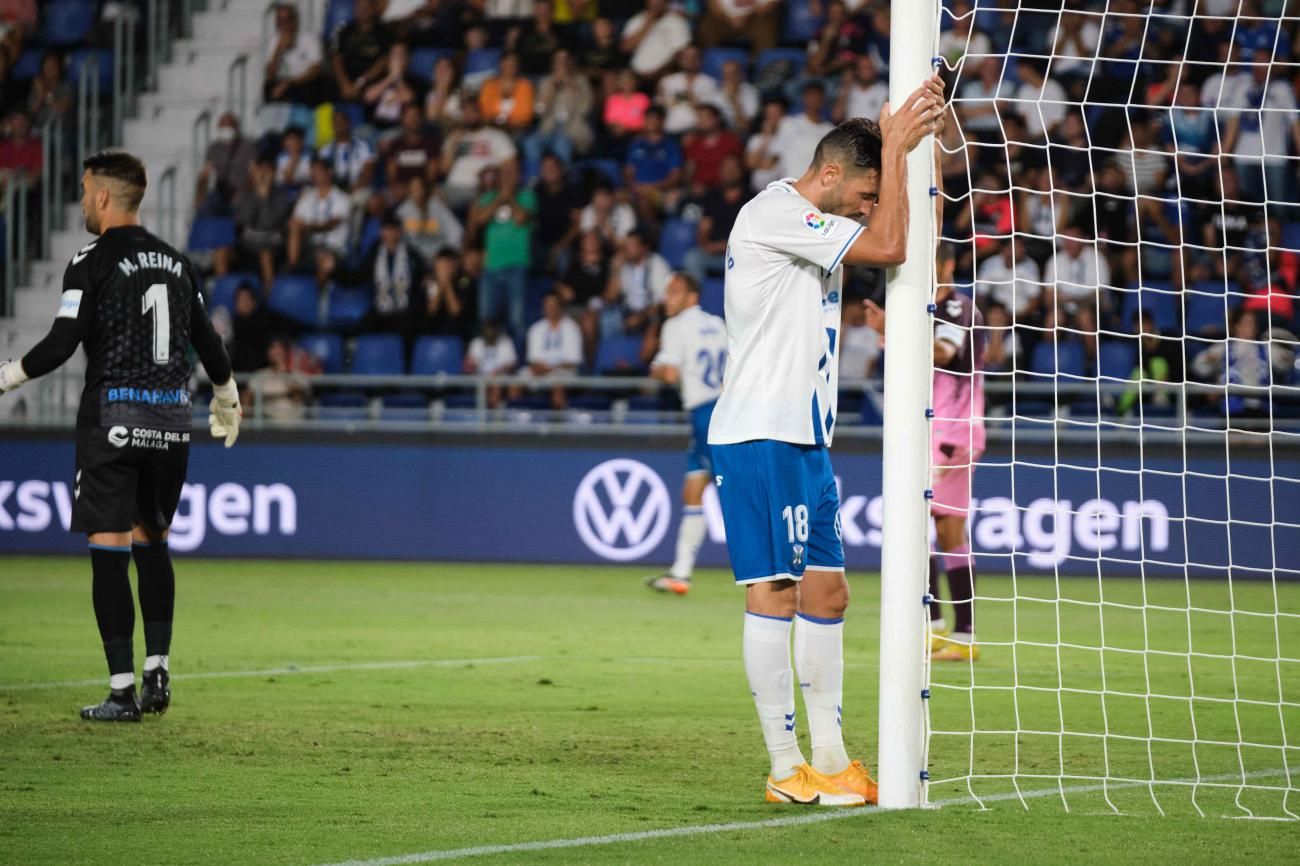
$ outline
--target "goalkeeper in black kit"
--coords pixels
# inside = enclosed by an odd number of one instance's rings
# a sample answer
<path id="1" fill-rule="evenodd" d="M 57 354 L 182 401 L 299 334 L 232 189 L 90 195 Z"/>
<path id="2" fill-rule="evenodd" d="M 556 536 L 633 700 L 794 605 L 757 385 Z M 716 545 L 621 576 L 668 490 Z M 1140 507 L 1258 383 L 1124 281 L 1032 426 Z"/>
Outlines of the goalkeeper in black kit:
<path id="1" fill-rule="evenodd" d="M 105 701 L 80 710 L 83 720 L 139 722 L 142 712 L 162 713 L 170 706 L 169 659 L 176 582 L 167 544 L 168 531 L 186 479 L 192 420 L 189 349 L 192 345 L 214 384 L 210 418 L 211 432 L 231 447 L 237 438 L 242 412 L 228 356 L 206 313 L 194 271 L 187 258 L 140 226 L 139 208 L 148 180 L 141 160 L 123 151 L 100 151 L 84 161 L 82 206 L 87 230 L 98 237 L 73 256 L 65 272 L 60 306 L 49 334 L 20 360 L 0 363 L 0 394 L 60 367 L 83 344 L 87 355 L 86 381 L 78 413 L 72 530 L 88 534 L 93 576 L 93 605 L 110 673 L 110 693 Z M 133 653 L 135 610 L 128 569 L 134 555 L 147 654 L 139 697 L 136 692 Z"/>

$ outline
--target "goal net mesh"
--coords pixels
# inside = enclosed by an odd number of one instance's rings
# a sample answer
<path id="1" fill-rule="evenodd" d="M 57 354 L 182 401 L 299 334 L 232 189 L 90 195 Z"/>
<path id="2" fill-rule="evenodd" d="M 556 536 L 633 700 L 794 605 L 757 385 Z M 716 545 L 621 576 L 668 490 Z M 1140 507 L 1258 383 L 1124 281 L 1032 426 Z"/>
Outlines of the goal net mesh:
<path id="1" fill-rule="evenodd" d="M 1300 4 L 1249 0 L 1117 0 L 1071 3 L 942 0 L 935 56 L 953 103 L 938 155 L 943 214 L 935 232 L 955 253 L 955 275 L 935 290 L 970 295 L 982 315 L 969 330 L 984 368 L 939 374 L 983 378 L 986 444 L 932 442 L 934 494 L 969 468 L 966 531 L 971 548 L 938 558 L 939 569 L 975 563 L 974 632 L 978 658 L 927 662 L 929 801 L 1016 802 L 1029 808 L 1300 818 L 1300 396 L 1296 366 L 1300 217 L 1300 118 L 1296 106 Z M 955 623 L 946 580 L 941 580 L 944 620 Z M 948 419 L 937 404 L 934 431 Z"/>

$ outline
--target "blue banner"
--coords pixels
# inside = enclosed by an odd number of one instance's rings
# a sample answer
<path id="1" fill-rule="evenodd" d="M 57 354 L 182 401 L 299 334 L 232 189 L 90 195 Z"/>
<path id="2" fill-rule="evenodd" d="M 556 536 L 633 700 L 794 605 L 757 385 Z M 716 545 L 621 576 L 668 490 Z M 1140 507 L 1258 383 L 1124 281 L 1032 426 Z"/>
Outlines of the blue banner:
<path id="1" fill-rule="evenodd" d="M 222 556 L 643 564 L 648 572 L 664 569 L 673 559 L 684 453 L 631 444 L 627 448 L 540 444 L 531 436 L 503 446 L 243 441 L 232 450 L 196 443 L 171 542 L 176 551 Z M 1013 470 L 1009 458 L 988 454 L 975 474 L 970 537 L 985 570 L 1211 576 L 1300 578 L 1300 462 L 1250 458 L 1188 460 L 1186 473 L 1183 457 L 1110 456 L 1095 452 L 1047 457 L 1019 456 Z M 84 539 L 67 532 L 73 501 L 73 444 L 69 437 L 0 440 L 0 553 L 70 553 L 84 550 Z M 837 449 L 832 457 L 840 483 L 843 538 L 850 569 L 877 570 L 886 518 L 880 496 L 880 456 Z M 704 501 L 709 532 L 699 560 L 705 566 L 726 566 L 727 558 L 721 514 L 711 487 Z"/>

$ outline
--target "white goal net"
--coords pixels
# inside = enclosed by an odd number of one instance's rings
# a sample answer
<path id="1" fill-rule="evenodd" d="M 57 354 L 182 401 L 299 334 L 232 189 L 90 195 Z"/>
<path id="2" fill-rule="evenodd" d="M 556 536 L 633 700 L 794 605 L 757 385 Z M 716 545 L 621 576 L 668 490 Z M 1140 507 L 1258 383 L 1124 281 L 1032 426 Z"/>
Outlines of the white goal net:
<path id="1" fill-rule="evenodd" d="M 970 333 L 982 353 L 987 447 L 971 440 L 946 467 L 934 457 L 932 487 L 940 497 L 946 476 L 969 465 L 968 555 L 959 545 L 937 557 L 944 622 L 958 625 L 944 572 L 974 563 L 974 642 L 978 658 L 934 661 L 927 666 L 929 800 L 1015 801 L 1025 807 L 1300 818 L 1300 386 L 1295 359 L 1300 270 L 1300 43 L 1300 4 L 1271 0 L 1019 0 L 942 0 L 936 55 L 955 108 L 940 146 L 944 217 L 937 231 L 956 256 L 948 290 L 971 297 L 982 316 Z M 978 377 L 958 364 L 941 375 Z M 947 421 L 939 404 L 933 431 Z"/>

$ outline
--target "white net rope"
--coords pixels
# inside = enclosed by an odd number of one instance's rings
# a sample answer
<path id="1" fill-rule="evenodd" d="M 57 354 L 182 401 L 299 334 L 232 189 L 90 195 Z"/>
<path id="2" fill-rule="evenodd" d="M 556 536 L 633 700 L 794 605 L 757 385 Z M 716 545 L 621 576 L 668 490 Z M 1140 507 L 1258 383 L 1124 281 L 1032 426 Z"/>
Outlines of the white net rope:
<path id="1" fill-rule="evenodd" d="M 1296 112 L 1298 11 L 1292 3 L 1122 0 L 1059 3 L 942 1 L 936 60 L 945 72 L 953 107 L 941 146 L 944 216 L 937 233 L 955 251 L 955 277 L 937 289 L 969 295 L 983 315 L 969 336 L 983 348 L 985 451 L 970 433 L 968 533 L 977 569 L 973 612 L 978 659 L 928 664 L 929 799 L 972 795 L 982 804 L 1006 800 L 1065 808 L 1296 819 L 1300 816 L 1300 384 L 1295 365 L 1300 255 L 1300 113 Z M 935 426 L 953 420 L 936 404 Z M 945 620 L 954 624 L 944 580 Z M 945 374 L 978 378 L 978 369 Z"/>

